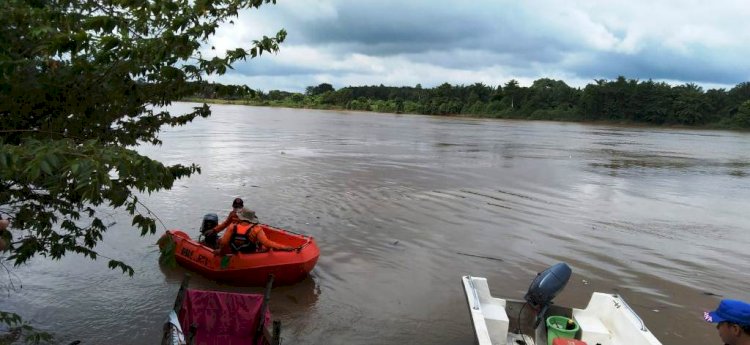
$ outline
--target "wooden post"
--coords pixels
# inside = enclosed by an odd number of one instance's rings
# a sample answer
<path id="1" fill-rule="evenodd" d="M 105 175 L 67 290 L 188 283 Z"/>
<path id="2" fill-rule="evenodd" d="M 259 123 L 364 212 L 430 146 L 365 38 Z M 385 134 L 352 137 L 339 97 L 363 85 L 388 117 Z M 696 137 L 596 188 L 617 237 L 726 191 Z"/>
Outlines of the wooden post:
<path id="1" fill-rule="evenodd" d="M 186 274 L 182 282 L 176 298 L 174 304 L 173 309 L 178 316 L 181 309 L 182 305 L 190 279 L 190 275 Z M 162 345 L 171 345 L 171 331 L 172 327 L 170 322 L 168 320 L 164 325 L 163 330 L 163 334 Z"/>
<path id="2" fill-rule="evenodd" d="M 182 307 L 182 303 L 183 303 L 187 288 L 191 277 L 190 274 L 185 274 L 185 277 L 184 277 L 177 295 L 173 309 L 178 315 Z"/>
<path id="3" fill-rule="evenodd" d="M 265 326 L 265 315 L 268 308 L 268 303 L 270 299 L 270 295 L 273 283 L 274 278 L 274 274 L 269 274 L 263 301 L 260 312 L 259 319 L 254 338 L 254 343 L 258 341 L 256 339 L 268 331 Z M 270 342 L 271 339 L 266 339 Z"/>
<path id="4" fill-rule="evenodd" d="M 271 340 L 271 345 L 280 345 L 280 337 L 281 325 L 281 321 L 273 321 L 273 332 Z"/>

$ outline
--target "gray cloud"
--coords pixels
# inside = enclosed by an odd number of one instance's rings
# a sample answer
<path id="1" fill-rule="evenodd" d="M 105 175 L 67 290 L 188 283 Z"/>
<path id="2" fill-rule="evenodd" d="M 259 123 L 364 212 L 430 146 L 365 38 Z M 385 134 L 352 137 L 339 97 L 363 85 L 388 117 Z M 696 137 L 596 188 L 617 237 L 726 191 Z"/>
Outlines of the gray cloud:
<path id="1" fill-rule="evenodd" d="M 240 29 L 223 34 L 237 37 L 256 36 L 264 29 L 283 27 L 290 33 L 278 56 L 267 56 L 237 65 L 227 78 L 242 80 L 242 76 L 264 85 L 291 85 L 295 76 L 300 79 L 299 91 L 310 82 L 326 81 L 341 86 L 383 82 L 390 85 L 428 85 L 441 82 L 468 83 L 479 81 L 496 84 L 510 79 L 531 80 L 546 77 L 585 81 L 597 78 L 614 78 L 621 75 L 631 78 L 728 85 L 750 80 L 750 65 L 745 61 L 750 49 L 745 44 L 750 34 L 739 9 L 745 8 L 741 1 L 719 0 L 711 3 L 699 2 L 674 3 L 664 0 L 634 1 L 619 4 L 584 1 L 573 4 L 562 4 L 553 0 L 477 0 L 461 3 L 442 0 L 380 1 L 310 0 L 280 0 L 279 5 L 268 7 L 239 19 Z"/>
<path id="2" fill-rule="evenodd" d="M 325 68 L 319 68 L 307 67 L 296 65 L 281 64 L 271 59 L 267 58 L 265 59 L 259 59 L 252 61 L 252 63 L 237 64 L 234 66 L 233 73 L 249 76 L 266 76 L 270 77 L 304 75 L 309 75 L 326 72 Z"/>
<path id="3" fill-rule="evenodd" d="M 460 4 L 442 1 L 422 1 L 396 2 L 392 1 L 364 2 L 339 2 L 336 18 L 319 18 L 294 25 L 290 31 L 291 36 L 299 33 L 301 41 L 311 45 L 322 44 L 349 48 L 348 52 L 355 52 L 378 56 L 408 53 L 412 54 L 435 51 L 453 51 L 457 49 L 482 50 L 497 53 L 514 53 L 546 59 L 544 52 L 569 50 L 575 48 L 575 42 L 555 37 L 554 32 L 546 32 L 544 23 L 529 24 L 534 18 L 525 9 L 507 1 L 476 1 Z"/>
<path id="4" fill-rule="evenodd" d="M 725 56 L 718 58 L 700 54 L 690 55 L 684 55 L 673 51 L 661 49 L 657 47 L 653 47 L 640 54 L 627 54 L 608 52 L 590 52 L 585 58 L 565 66 L 578 76 L 584 78 L 613 78 L 620 75 L 635 79 L 646 79 L 669 80 L 713 84 L 735 84 L 746 81 L 750 75 L 750 66 L 731 63 L 732 58 Z M 737 61 L 741 61 L 738 57 Z"/>

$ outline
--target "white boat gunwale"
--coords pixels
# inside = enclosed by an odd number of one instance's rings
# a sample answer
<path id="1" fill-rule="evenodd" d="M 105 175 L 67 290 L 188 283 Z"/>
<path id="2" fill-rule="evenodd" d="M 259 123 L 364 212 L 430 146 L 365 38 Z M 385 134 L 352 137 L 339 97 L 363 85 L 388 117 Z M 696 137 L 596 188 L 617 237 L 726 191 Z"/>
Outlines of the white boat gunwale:
<path id="1" fill-rule="evenodd" d="M 547 343 L 547 327 L 543 321 L 535 330 L 533 326 L 537 313 L 522 300 L 505 299 L 493 297 L 490 293 L 486 278 L 467 276 L 462 276 L 462 282 L 476 340 L 479 345 L 517 345 L 522 338 L 528 345 Z M 587 341 L 588 345 L 662 345 L 650 331 L 641 318 L 620 295 L 594 292 L 586 308 L 582 309 L 564 307 L 553 304 L 549 307 L 542 320 L 552 315 L 559 315 L 574 319 L 579 324 L 580 328 L 576 335 L 576 339 Z M 521 323 L 520 332 L 526 337 L 515 335 Z"/>

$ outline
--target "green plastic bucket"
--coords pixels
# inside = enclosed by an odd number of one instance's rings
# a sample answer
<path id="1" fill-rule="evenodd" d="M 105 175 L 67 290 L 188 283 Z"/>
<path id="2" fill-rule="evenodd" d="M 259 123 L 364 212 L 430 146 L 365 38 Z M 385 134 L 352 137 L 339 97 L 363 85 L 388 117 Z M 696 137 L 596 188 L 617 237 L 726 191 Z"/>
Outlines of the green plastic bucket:
<path id="1" fill-rule="evenodd" d="M 563 316 L 549 316 L 546 320 L 548 340 L 547 345 L 551 345 L 553 340 L 556 338 L 574 338 L 579 328 L 578 324 L 571 319 Z M 568 321 L 572 322 L 574 327 L 571 329 L 567 329 Z"/>

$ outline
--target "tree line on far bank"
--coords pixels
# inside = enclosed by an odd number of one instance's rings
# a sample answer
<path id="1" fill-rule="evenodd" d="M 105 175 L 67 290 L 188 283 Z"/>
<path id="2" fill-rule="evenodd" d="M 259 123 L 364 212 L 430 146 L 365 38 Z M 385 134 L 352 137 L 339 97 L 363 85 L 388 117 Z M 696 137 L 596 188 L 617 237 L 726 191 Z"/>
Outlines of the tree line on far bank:
<path id="1" fill-rule="evenodd" d="M 418 84 L 414 87 L 364 86 L 350 86 L 335 90 L 331 84 L 325 83 L 307 87 L 305 93 L 298 93 L 275 90 L 264 93 L 243 85 L 226 85 L 204 82 L 196 83 L 194 98 L 235 100 L 246 104 L 257 105 L 352 110 L 433 115 L 467 115 L 483 117 L 567 121 L 607 121 L 669 125 L 702 126 L 728 128 L 750 128 L 750 82 L 743 82 L 730 89 L 712 89 L 705 91 L 702 87 L 691 83 L 675 86 L 662 82 L 633 80 L 621 76 L 614 80 L 596 80 L 582 88 L 569 87 L 564 81 L 545 78 L 536 80 L 530 87 L 520 86 L 516 79 L 495 87 L 478 83 L 467 85 L 453 85 L 446 83 L 433 88 L 424 88 Z"/>

